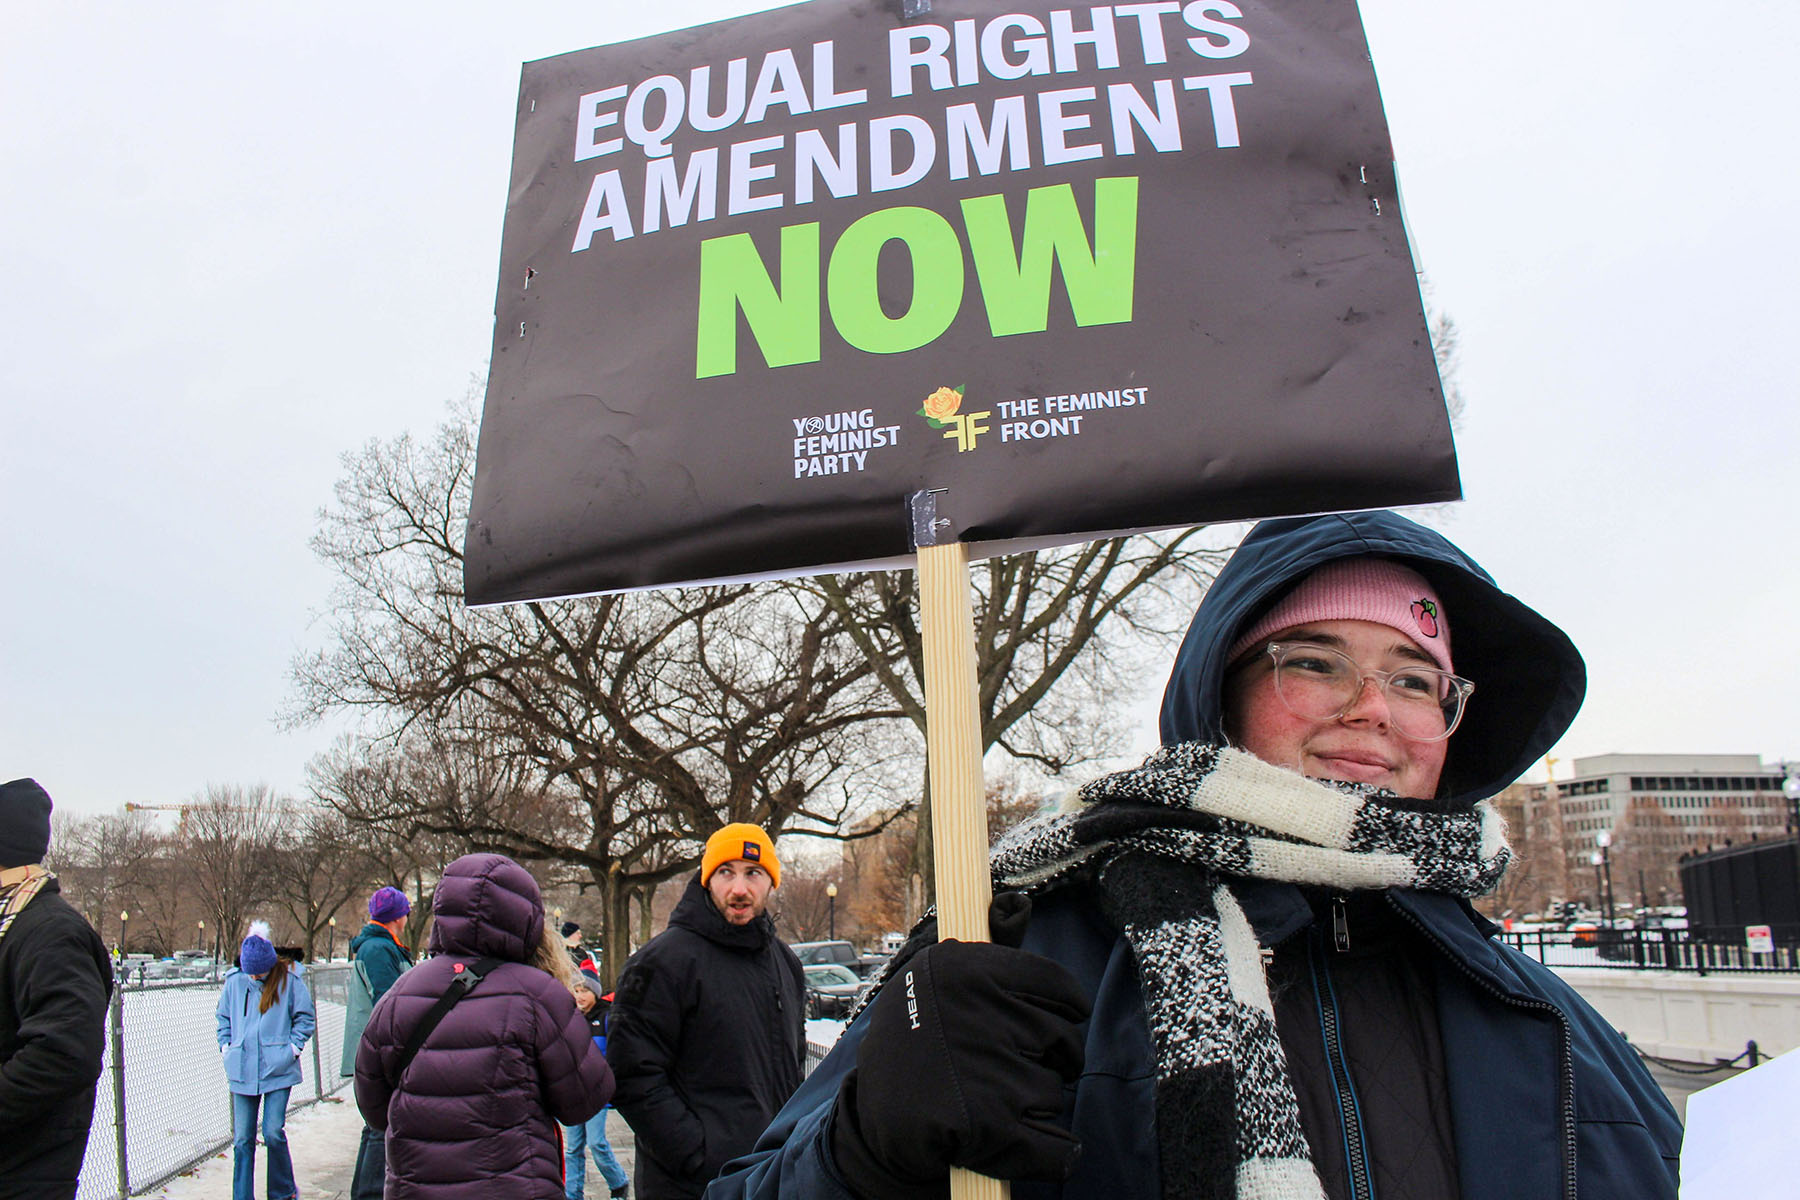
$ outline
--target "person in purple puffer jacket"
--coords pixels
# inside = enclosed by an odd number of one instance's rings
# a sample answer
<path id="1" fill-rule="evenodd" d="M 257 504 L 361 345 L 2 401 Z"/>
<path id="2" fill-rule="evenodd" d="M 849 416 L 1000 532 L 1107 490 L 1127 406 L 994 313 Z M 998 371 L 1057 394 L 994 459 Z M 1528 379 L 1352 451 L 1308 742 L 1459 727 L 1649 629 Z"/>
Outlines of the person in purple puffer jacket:
<path id="1" fill-rule="evenodd" d="M 546 940 L 540 891 L 531 875 L 511 859 L 495 854 L 471 854 L 449 864 L 435 892 L 429 959 L 403 975 L 374 1008 L 358 1049 L 355 1067 L 356 1102 L 369 1126 L 386 1132 L 387 1200 L 563 1200 L 563 1158 L 557 1124 L 583 1124 L 612 1099 L 613 1077 L 562 977 L 573 972 L 554 930 Z M 413 1030 L 449 988 L 456 973 L 485 956 L 502 960 L 447 1013 L 400 1078 L 394 1069 Z"/>

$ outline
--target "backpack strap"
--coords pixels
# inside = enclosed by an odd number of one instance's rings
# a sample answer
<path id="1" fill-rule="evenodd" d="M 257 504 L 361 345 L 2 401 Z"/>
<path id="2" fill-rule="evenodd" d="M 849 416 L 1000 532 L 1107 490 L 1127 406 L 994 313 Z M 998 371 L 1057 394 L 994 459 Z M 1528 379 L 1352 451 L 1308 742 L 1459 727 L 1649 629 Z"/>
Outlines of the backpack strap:
<path id="1" fill-rule="evenodd" d="M 394 1075 L 397 1088 L 403 1080 L 405 1072 L 430 1035 L 445 1016 L 480 980 L 501 964 L 501 959 L 486 957 L 469 964 L 453 963 L 454 978 L 450 986 L 414 1029 L 398 1059 Z"/>

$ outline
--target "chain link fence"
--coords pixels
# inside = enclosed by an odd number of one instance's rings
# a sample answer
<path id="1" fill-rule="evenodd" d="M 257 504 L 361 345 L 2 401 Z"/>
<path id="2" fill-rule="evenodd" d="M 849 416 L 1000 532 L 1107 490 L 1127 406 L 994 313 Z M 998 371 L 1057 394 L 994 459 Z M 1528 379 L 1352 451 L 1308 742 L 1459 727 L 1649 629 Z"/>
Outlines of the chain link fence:
<path id="1" fill-rule="evenodd" d="M 114 993 L 107 1021 L 105 1057 L 77 1200 L 116 1200 L 145 1192 L 229 1147 L 232 1139 L 230 1096 L 217 1043 L 215 1013 L 220 984 L 213 981 L 123 981 Z M 290 1113 L 344 1089 L 352 1081 L 339 1075 L 349 966 L 309 966 L 301 974 L 315 1002 L 318 1030 L 302 1057 L 302 1083 L 292 1090 Z"/>

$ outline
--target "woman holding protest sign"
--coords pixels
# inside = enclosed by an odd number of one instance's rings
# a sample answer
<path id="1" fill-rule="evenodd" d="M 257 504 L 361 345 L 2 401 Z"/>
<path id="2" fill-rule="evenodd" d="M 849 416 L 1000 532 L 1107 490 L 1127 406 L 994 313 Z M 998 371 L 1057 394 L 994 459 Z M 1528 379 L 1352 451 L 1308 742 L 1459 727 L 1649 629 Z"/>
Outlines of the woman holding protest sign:
<path id="1" fill-rule="evenodd" d="M 1212 586 L 1181 647 L 1163 700 L 1163 748 L 1138 767 L 1089 783 L 1063 810 L 1009 832 L 992 853 L 994 945 L 937 942 L 928 922 L 894 961 L 879 992 L 738 1167 L 713 1184 L 708 1197 L 941 1195 L 951 1164 L 1014 1181 L 1014 1197 L 1425 1197 L 1674 1197 L 1681 1126 L 1629 1046 L 1553 973 L 1498 944 L 1467 900 L 1492 888 L 1511 859 L 1498 816 L 1483 801 L 1519 777 L 1569 726 L 1586 687 L 1583 661 L 1560 629 L 1509 595 L 1443 537 L 1388 512 L 1267 521 L 1253 531 Z"/>

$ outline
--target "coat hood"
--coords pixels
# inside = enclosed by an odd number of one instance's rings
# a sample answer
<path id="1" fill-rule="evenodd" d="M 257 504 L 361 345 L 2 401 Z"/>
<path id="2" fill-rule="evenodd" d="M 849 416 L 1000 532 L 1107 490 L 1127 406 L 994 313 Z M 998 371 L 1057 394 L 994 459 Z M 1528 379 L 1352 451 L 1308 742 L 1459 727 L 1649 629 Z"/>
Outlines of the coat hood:
<path id="1" fill-rule="evenodd" d="M 469 957 L 494 957 L 504 961 L 531 962 L 543 935 L 544 916 L 540 892 L 534 878 L 516 862 L 500 854 L 469 854 L 448 865 L 434 892 L 430 950 L 435 954 Z"/>
<path id="2" fill-rule="evenodd" d="M 349 942 L 347 953 L 349 957 L 355 957 L 361 946 L 372 941 L 378 943 L 382 941 L 394 942 L 384 927 L 370 921 Z"/>
<path id="3" fill-rule="evenodd" d="M 1579 652 L 1561 629 L 1498 587 L 1481 567 L 1441 535 L 1392 512 L 1378 511 L 1264 521 L 1251 531 L 1207 591 L 1178 652 L 1163 698 L 1160 723 L 1161 742 L 1224 741 L 1222 700 L 1225 659 L 1237 635 L 1315 568 L 1338 559 L 1367 555 L 1395 560 L 1422 574 L 1438 592 L 1454 638 L 1455 670 L 1476 684 L 1459 727 L 1451 737 L 1438 799 L 1461 807 L 1492 796 L 1522 776 L 1564 734 L 1584 698 L 1586 674 Z"/>
<path id="4" fill-rule="evenodd" d="M 671 915 L 669 924 L 688 929 L 717 944 L 745 949 L 758 949 L 775 938 L 774 921 L 767 910 L 747 925 L 733 925 L 719 910 L 706 887 L 701 884 L 699 875 L 695 874 L 690 880 Z"/>

